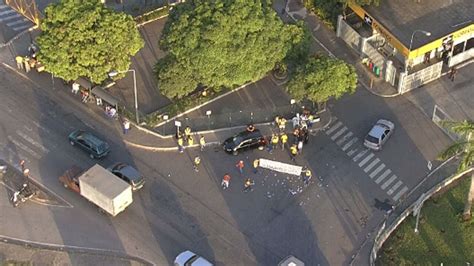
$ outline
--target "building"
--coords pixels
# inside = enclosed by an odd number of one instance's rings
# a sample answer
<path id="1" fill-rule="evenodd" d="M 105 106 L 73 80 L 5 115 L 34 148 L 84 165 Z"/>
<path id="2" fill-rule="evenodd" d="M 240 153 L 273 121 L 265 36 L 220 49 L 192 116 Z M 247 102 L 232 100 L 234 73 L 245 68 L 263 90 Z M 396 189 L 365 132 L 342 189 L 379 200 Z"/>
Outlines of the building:
<path id="1" fill-rule="evenodd" d="M 361 59 L 372 71 L 375 78 L 383 79 L 398 89 L 399 93 L 404 93 L 440 77 L 442 73 L 464 62 L 474 59 L 474 0 L 389 0 L 380 2 L 380 6 L 366 6 L 362 7 L 353 3 L 349 3 L 344 15 L 339 16 L 337 30 L 337 35 L 344 40 L 360 54 Z"/>

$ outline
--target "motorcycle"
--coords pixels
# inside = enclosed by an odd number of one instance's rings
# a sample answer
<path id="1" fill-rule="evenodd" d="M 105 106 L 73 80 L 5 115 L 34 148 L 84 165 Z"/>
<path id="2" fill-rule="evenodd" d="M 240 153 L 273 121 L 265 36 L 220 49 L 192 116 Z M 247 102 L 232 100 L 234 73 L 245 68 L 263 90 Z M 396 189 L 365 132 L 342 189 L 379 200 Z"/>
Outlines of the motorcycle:
<path id="1" fill-rule="evenodd" d="M 36 195 L 36 191 L 33 191 L 29 189 L 27 184 L 25 183 L 21 186 L 23 187 L 19 190 L 14 192 L 11 198 L 11 201 L 14 207 L 16 207 L 21 203 L 25 202 L 30 199 L 34 196 Z"/>

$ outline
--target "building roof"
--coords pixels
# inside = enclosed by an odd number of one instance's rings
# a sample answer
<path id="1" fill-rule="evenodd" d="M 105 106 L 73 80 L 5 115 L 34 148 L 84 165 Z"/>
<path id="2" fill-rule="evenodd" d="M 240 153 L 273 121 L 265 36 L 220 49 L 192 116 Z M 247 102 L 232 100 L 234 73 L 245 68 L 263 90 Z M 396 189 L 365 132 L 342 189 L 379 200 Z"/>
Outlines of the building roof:
<path id="1" fill-rule="evenodd" d="M 416 49 L 425 44 L 448 35 L 453 32 L 474 23 L 474 0 L 381 0 L 380 6 L 367 6 L 363 7 L 367 12 L 371 16 L 380 23 L 396 37 L 401 42 L 408 48 L 412 34 L 416 30 L 424 30 L 432 33 L 430 37 L 426 36 L 420 33 L 413 39 L 412 50 Z"/>

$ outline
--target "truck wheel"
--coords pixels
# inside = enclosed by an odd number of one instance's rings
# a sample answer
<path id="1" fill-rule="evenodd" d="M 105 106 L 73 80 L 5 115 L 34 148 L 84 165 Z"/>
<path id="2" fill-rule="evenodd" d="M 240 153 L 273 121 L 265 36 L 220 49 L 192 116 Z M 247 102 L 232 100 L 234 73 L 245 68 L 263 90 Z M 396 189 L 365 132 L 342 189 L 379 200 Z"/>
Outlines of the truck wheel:
<path id="1" fill-rule="evenodd" d="M 70 144 L 73 146 L 76 144 L 72 141 L 70 141 Z"/>

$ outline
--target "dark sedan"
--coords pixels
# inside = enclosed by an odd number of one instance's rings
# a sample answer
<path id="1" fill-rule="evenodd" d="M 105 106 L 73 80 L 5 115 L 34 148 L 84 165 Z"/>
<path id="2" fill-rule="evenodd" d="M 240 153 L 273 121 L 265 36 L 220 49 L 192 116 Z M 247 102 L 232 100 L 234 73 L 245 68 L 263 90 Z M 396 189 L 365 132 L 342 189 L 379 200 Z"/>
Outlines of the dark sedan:
<path id="1" fill-rule="evenodd" d="M 266 146 L 266 140 L 265 138 L 258 129 L 256 129 L 252 131 L 245 131 L 241 132 L 236 135 L 225 140 L 223 144 L 223 147 L 226 152 L 236 155 L 242 150 L 253 149 Z"/>
<path id="2" fill-rule="evenodd" d="M 76 130 L 68 135 L 70 144 L 74 146 L 76 145 L 82 149 L 87 152 L 92 159 L 97 158 L 101 158 L 105 156 L 110 152 L 110 148 L 108 143 L 91 133 L 83 130 Z"/>
<path id="3" fill-rule="evenodd" d="M 117 163 L 108 168 L 109 172 L 110 171 L 118 177 L 130 184 L 132 186 L 132 190 L 136 191 L 143 187 L 145 180 L 141 174 L 133 167 L 127 164 L 123 163 Z"/>

